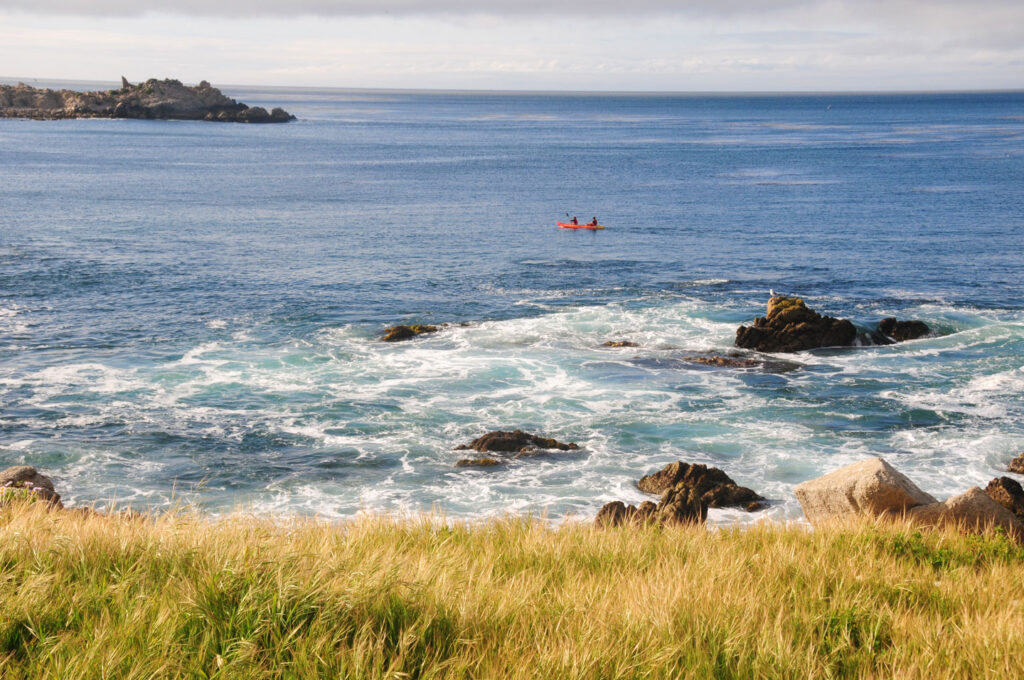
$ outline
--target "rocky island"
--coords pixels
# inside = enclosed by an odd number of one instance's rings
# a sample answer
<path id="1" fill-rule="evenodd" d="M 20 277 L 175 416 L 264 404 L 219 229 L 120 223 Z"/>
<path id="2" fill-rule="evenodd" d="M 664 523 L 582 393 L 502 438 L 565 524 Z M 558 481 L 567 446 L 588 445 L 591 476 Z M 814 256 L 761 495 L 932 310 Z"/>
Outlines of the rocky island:
<path id="1" fill-rule="evenodd" d="M 274 108 L 270 111 L 258 106 L 250 107 L 227 96 L 204 80 L 195 86 L 188 86 L 175 79 L 152 79 L 133 85 L 122 76 L 122 88 L 113 90 L 85 92 L 70 90 L 39 89 L 22 83 L 12 86 L 0 85 L 0 118 L 28 118 L 42 120 L 85 118 L 163 119 L 255 123 L 279 123 L 291 121 L 296 118 L 281 108 Z"/>

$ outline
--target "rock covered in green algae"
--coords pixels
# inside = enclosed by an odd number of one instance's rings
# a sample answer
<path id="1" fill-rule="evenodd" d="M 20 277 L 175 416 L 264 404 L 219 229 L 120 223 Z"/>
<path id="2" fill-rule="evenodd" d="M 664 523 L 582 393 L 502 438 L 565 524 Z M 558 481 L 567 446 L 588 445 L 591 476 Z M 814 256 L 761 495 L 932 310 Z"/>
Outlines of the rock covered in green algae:
<path id="1" fill-rule="evenodd" d="M 853 344 L 857 336 L 856 328 L 849 320 L 823 316 L 808 308 L 802 299 L 797 297 L 775 296 L 769 300 L 766 316 L 756 318 L 753 325 L 738 327 L 735 343 L 738 347 L 766 352 L 794 352 L 821 347 L 846 346 Z"/>

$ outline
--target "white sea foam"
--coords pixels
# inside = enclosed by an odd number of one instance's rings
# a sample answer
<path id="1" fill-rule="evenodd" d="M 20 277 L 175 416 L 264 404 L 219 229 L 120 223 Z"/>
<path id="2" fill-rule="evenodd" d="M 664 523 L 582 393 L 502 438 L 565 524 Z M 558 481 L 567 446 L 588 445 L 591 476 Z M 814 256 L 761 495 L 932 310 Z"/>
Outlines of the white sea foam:
<path id="1" fill-rule="evenodd" d="M 68 456 L 59 474 L 72 502 L 96 499 L 158 505 L 172 502 L 170 481 L 183 476 L 174 497 L 222 510 L 243 506 L 262 513 L 305 512 L 333 519 L 365 511 L 420 512 L 438 508 L 451 517 L 487 517 L 513 512 L 586 519 L 610 499 L 638 503 L 649 498 L 635 487 L 636 478 L 675 460 L 712 464 L 771 499 L 765 513 L 712 510 L 710 520 L 720 524 L 801 517 L 791 486 L 850 462 L 881 454 L 935 495 L 953 492 L 963 478 L 980 484 L 1024 444 L 1024 377 L 1016 350 L 1024 335 L 1018 316 L 923 307 L 921 317 L 961 326 L 959 333 L 894 346 L 785 356 L 797 369 L 783 374 L 712 368 L 684 361 L 693 352 L 730 352 L 736 324 L 717 319 L 718 309 L 702 300 L 680 296 L 652 300 L 645 304 L 564 308 L 538 316 L 449 327 L 405 343 L 378 343 L 364 326 L 327 327 L 305 342 L 263 344 L 246 331 L 231 340 L 202 343 L 165 362 L 130 369 L 94 361 L 48 367 L 6 380 L 4 389 L 32 390 L 21 402 L 43 412 L 24 416 L 38 432 L 53 431 L 54 439 L 36 438 L 10 452 Z M 456 469 L 452 464 L 465 454 L 451 449 L 489 430 L 519 428 L 581 444 L 583 451 L 512 462 L 495 470 Z M 186 443 L 152 458 L 104 445 L 61 447 L 60 433 L 112 426 L 139 433 L 158 432 Z M 623 338 L 638 343 L 636 348 L 604 348 L 600 343 Z M 225 469 L 203 461 L 228 447 Z M 221 447 L 202 454 L 194 448 L 208 439 Z M 76 412 L 65 405 L 90 395 Z"/>

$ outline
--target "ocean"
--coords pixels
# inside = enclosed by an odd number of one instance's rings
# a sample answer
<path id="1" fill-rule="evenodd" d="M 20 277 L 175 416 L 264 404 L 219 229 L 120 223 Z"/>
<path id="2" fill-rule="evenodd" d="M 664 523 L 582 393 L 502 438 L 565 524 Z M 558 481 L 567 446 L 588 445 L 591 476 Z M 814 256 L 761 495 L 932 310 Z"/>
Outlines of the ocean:
<path id="1" fill-rule="evenodd" d="M 53 477 L 67 504 L 161 509 L 189 503 L 215 514 L 231 511 L 344 518 L 362 512 L 439 513 L 456 520 L 511 514 L 586 521 L 608 500 L 643 501 L 635 480 L 675 460 L 713 465 L 770 499 L 762 513 L 712 509 L 712 523 L 801 519 L 792 486 L 856 460 L 880 455 L 940 499 L 1000 475 L 1024 442 L 1024 94 L 643 95 L 401 92 L 224 88 L 225 93 L 251 105 L 284 106 L 300 120 L 282 126 L 115 120 L 0 121 L 0 466 L 31 464 Z M 812 308 L 869 329 L 885 316 L 924 320 L 936 335 L 907 343 L 774 355 L 764 368 L 724 368 L 695 364 L 686 357 L 729 353 L 737 327 L 764 313 L 770 289 L 802 296 Z M 582 451 L 521 460 L 491 469 L 455 468 L 461 445 L 490 430 L 516 428 L 580 444 Z M 449 324 L 433 335 L 394 345 L 377 341 L 385 327 L 401 323 Z M 598 218 L 607 230 L 577 233 L 555 227 L 569 215 Z M 608 340 L 630 340 L 637 348 L 602 348 Z"/>

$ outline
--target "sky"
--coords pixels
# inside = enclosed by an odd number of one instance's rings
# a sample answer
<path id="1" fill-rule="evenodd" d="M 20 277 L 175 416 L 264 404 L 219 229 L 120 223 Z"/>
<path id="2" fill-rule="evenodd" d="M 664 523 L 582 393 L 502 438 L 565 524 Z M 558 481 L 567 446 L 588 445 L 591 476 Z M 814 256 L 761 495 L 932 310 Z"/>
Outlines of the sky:
<path id="1" fill-rule="evenodd" d="M 626 0 L 0 0 L 0 78 L 25 80 L 42 79 L 111 81 L 172 77 L 191 83 L 205 79 L 214 84 L 371 88 L 638 91 L 870 91 L 1024 89 L 1024 0 L 776 0 Z"/>

